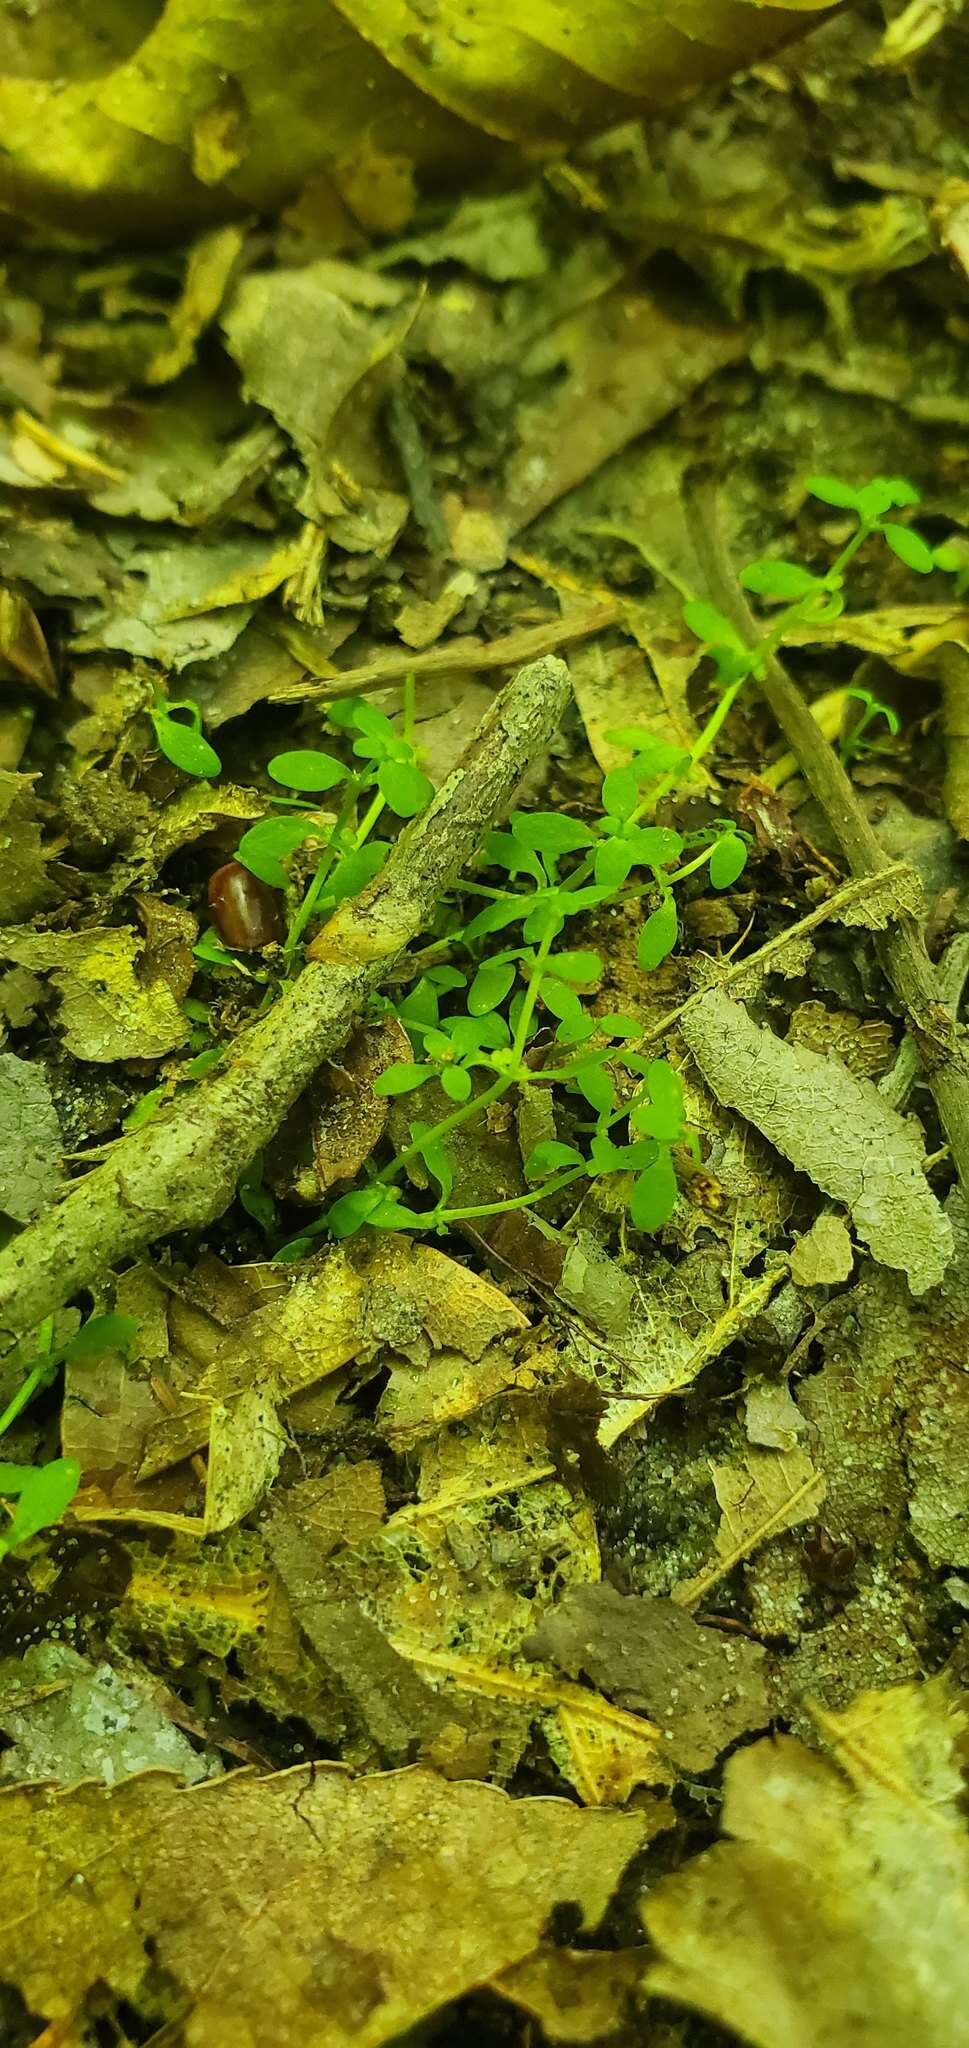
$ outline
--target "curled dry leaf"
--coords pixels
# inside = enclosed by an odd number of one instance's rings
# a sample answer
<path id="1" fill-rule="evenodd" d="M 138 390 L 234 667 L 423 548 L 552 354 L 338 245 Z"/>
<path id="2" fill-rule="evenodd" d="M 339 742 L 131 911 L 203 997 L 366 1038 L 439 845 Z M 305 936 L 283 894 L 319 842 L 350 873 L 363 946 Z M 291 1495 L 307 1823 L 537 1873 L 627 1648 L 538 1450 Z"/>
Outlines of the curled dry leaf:
<path id="1" fill-rule="evenodd" d="M 312 1119 L 313 1172 L 313 1199 L 340 1182 L 354 1178 L 385 1131 L 390 1099 L 374 1094 L 373 1083 L 391 1064 L 413 1058 L 409 1037 L 395 1017 L 387 1017 L 376 1028 L 364 1028 L 354 1035 L 339 1062 L 328 1065 L 324 1077 L 325 1092 L 319 1100 Z M 301 1180 L 297 1191 L 304 1199 L 308 1198 Z"/>

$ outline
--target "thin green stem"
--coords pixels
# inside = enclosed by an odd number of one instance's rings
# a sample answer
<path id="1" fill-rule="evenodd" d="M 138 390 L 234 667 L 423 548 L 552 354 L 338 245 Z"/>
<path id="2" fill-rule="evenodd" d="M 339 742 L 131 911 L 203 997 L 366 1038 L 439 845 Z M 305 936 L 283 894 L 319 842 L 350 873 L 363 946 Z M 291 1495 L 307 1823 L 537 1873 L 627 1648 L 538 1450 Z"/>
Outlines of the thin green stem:
<path id="1" fill-rule="evenodd" d="M 587 1177 L 590 1170 L 587 1164 L 583 1164 L 525 1195 L 500 1202 L 432 1212 L 427 1220 L 429 1224 L 448 1225 L 453 1222 L 526 1208 L 555 1194 L 580 1178 Z"/>
<path id="2" fill-rule="evenodd" d="M 550 924 L 540 942 L 531 964 L 528 984 L 515 1032 L 511 1050 L 514 1063 L 517 1067 L 523 1058 L 529 1030 L 538 998 L 543 971 L 556 935 Z"/>
<path id="3" fill-rule="evenodd" d="M 28 1404 L 51 1370 L 51 1349 L 54 1325 L 53 1317 L 47 1317 L 40 1327 L 39 1344 L 40 1355 L 0 1416 L 0 1437 L 2 1437 Z"/>
<path id="4" fill-rule="evenodd" d="M 392 1182 L 402 1170 L 423 1153 L 425 1147 L 451 1131 L 467 1120 L 470 1115 L 479 1113 L 506 1093 L 517 1078 L 513 1073 L 500 1077 L 479 1095 L 472 1098 L 424 1134 L 423 1138 L 411 1144 L 393 1158 L 375 1177 L 376 1182 L 382 1184 Z"/>
<path id="5" fill-rule="evenodd" d="M 283 948 L 284 961 L 290 966 L 303 934 L 322 897 L 339 855 L 339 842 L 361 790 L 361 778 L 352 778 L 317 869 L 291 922 Z M 385 807 L 385 800 L 379 794 L 374 797 L 353 839 L 354 851 L 362 847 Z"/>
<path id="6" fill-rule="evenodd" d="M 354 850 L 358 850 L 363 846 L 386 806 L 386 801 L 379 792 L 374 797 L 354 837 Z"/>
<path id="7" fill-rule="evenodd" d="M 555 936 L 550 927 L 540 943 L 532 963 L 529 981 L 509 1056 L 509 1066 L 480 1095 L 474 1096 L 400 1153 L 376 1176 L 377 1182 L 390 1183 L 414 1159 L 423 1155 L 425 1148 L 472 1118 L 505 1095 L 518 1081 L 526 1042 L 539 991 L 543 968 Z"/>

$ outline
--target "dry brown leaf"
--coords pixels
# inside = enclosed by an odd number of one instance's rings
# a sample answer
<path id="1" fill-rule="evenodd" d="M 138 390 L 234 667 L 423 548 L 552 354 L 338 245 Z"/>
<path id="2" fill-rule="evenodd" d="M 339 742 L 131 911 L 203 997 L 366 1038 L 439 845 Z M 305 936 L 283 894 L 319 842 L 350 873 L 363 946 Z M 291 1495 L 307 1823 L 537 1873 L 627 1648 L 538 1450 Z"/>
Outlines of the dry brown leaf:
<path id="1" fill-rule="evenodd" d="M 969 1840 L 960 1806 L 962 1779 L 957 1760 L 967 1718 L 940 1679 L 862 1695 L 843 1714 L 820 1717 L 841 1770 L 787 1736 L 763 1741 L 733 1757 L 726 1767 L 723 1827 L 728 1839 L 656 1886 L 643 1909 L 647 1928 L 663 1959 L 649 1974 L 653 1991 L 701 2011 L 758 2048 L 911 2048 L 914 2042 L 947 2045 L 964 2040 L 969 1999 Z"/>
<path id="2" fill-rule="evenodd" d="M 38 2019 L 66 2031 L 97 1985 L 155 2021 L 158 1975 L 185 2012 L 179 2030 L 190 2048 L 379 2048 L 448 2003 L 531 1956 L 556 1905 L 568 1903 L 588 1929 L 597 1925 L 629 1860 L 648 1836 L 648 1823 L 640 1814 L 586 1813 L 561 1800 L 514 1799 L 482 1784 L 451 1783 L 420 1769 L 354 1780 L 337 1768 L 319 1764 L 259 1779 L 244 1773 L 186 1795 L 160 1775 L 136 1779 L 107 1796 L 89 1785 L 61 1798 L 19 1790 L 3 1796 L 5 1863 L 12 1895 L 22 1901 L 0 1932 L 0 1969 Z"/>
<path id="3" fill-rule="evenodd" d="M 719 1753 L 742 1734 L 768 1724 L 770 1713 L 764 1673 L 765 1654 L 761 1646 L 700 1627 L 668 1599 L 621 1595 L 607 1583 L 572 1586 L 545 1615 L 528 1649 L 536 1655 L 549 1660 L 573 1678 L 585 1677 L 624 1708 L 647 1714 L 659 1724 L 669 1757 L 678 1769 L 692 1772 L 709 1770 Z"/>
<path id="4" fill-rule="evenodd" d="M 414 1058 L 408 1035 L 394 1017 L 387 1017 L 377 1028 L 364 1028 L 352 1037 L 339 1064 L 331 1063 L 326 1072 L 326 1092 L 315 1110 L 312 1124 L 314 1199 L 341 1181 L 354 1178 L 383 1134 L 389 1109 L 388 1098 L 375 1095 L 372 1083 L 393 1063 Z"/>

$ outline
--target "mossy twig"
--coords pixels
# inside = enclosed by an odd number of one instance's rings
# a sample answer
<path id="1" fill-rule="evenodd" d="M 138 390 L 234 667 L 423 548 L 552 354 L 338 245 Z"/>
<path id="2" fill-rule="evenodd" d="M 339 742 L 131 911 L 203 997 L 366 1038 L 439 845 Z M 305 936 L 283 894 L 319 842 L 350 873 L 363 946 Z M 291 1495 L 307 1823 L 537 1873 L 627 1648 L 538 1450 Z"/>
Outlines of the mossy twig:
<path id="1" fill-rule="evenodd" d="M 525 770 L 547 744 L 564 710 L 570 684 L 563 661 L 549 657 L 522 669 L 495 700 L 460 763 L 425 812 L 402 832 L 381 875 L 360 898 L 342 906 L 321 933 L 301 974 L 263 1018 L 239 1036 L 218 1073 L 177 1099 L 167 1113 L 113 1147 L 110 1156 L 0 1252 L 0 1338 L 10 1345 L 60 1305 L 162 1236 L 207 1225 L 229 1205 L 241 1173 L 272 1135 L 319 1065 L 344 1043 L 364 1002 L 422 926 L 494 821 L 503 814 Z"/>

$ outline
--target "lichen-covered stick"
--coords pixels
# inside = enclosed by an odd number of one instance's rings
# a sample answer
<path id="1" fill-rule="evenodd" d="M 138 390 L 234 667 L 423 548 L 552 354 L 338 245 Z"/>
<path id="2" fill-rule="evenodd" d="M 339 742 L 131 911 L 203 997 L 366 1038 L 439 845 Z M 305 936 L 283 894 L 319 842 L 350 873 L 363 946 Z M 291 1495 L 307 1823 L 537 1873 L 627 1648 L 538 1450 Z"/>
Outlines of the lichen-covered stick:
<path id="1" fill-rule="evenodd" d="M 118 1141 L 106 1159 L 0 1253 L 0 1343 L 5 1348 L 35 1327 L 43 1317 L 154 1241 L 178 1230 L 201 1228 L 225 1210 L 247 1165 L 271 1137 L 321 1061 L 343 1045 L 365 1000 L 429 918 L 435 903 L 506 808 L 523 773 L 556 730 L 568 697 L 569 673 L 562 660 L 549 656 L 520 670 L 495 700 L 462 759 L 425 813 L 402 832 L 382 873 L 361 897 L 342 905 L 314 943 L 300 976 L 265 1016 L 237 1039 L 220 1070 L 145 1128 Z"/>

